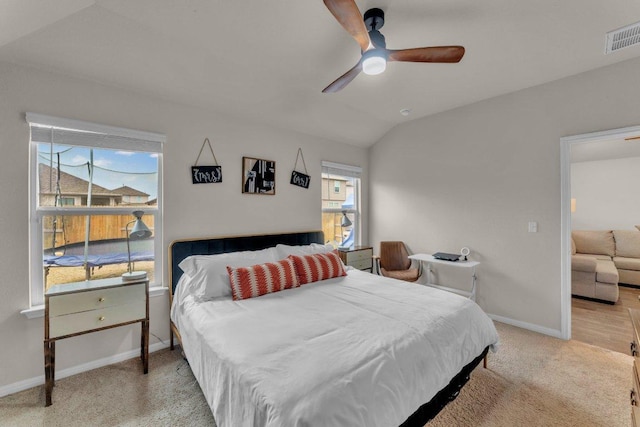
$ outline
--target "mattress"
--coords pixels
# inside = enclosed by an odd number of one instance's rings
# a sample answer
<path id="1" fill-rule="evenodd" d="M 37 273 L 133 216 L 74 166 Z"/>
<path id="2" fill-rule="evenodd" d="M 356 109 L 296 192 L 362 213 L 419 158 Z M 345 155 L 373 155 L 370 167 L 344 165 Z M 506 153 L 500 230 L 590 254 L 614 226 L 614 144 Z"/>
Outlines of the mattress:
<path id="1" fill-rule="evenodd" d="M 498 335 L 492 322 L 475 302 L 460 296 L 436 289 L 374 275 L 351 269 L 347 276 L 308 284 L 295 288 L 246 300 L 234 301 L 229 298 L 200 301 L 188 293 L 188 276 L 183 276 L 174 296 L 171 317 L 180 332 L 184 351 L 219 427 L 256 426 L 282 427 L 289 426 L 397 426 L 448 384 L 451 378 L 489 346 L 496 348 Z"/>

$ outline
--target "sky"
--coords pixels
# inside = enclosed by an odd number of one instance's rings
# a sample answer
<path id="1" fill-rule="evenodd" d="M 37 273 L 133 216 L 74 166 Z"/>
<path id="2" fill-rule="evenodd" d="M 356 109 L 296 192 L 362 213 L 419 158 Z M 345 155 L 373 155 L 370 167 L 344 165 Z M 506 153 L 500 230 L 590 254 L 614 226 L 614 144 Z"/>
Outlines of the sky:
<path id="1" fill-rule="evenodd" d="M 157 188 L 158 154 L 150 153 L 115 150 L 108 150 L 93 148 L 94 174 L 94 183 L 111 190 L 118 188 L 124 185 L 149 194 L 149 200 L 155 199 L 157 195 Z M 89 177 L 87 164 L 89 163 L 91 149 L 87 147 L 43 144 L 38 144 L 38 162 L 46 164 L 54 168 L 58 168 L 58 157 L 55 153 L 60 153 L 60 166 L 62 171 L 88 181 Z M 53 147 L 53 163 L 52 161 L 51 151 Z"/>

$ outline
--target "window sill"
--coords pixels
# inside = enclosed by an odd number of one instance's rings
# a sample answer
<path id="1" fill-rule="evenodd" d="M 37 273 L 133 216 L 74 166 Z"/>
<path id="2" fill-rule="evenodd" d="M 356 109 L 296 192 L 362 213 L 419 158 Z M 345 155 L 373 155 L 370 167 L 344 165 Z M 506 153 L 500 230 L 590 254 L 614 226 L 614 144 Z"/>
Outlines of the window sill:
<path id="1" fill-rule="evenodd" d="M 37 305 L 27 309 L 21 311 L 19 312 L 29 319 L 44 318 L 44 305 Z M 168 288 L 161 286 L 155 286 L 149 288 L 149 296 L 150 298 L 164 295 L 168 290 Z"/>

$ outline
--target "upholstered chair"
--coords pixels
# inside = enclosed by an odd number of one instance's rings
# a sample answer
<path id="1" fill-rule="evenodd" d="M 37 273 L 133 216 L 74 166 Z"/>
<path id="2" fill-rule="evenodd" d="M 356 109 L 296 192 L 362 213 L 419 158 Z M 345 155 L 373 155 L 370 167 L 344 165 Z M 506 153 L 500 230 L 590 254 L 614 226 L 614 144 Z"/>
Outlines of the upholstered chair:
<path id="1" fill-rule="evenodd" d="M 380 275 L 410 282 L 415 282 L 420 276 L 421 272 L 419 268 L 413 268 L 411 261 L 408 257 L 409 255 L 405 245 L 402 241 L 384 241 L 380 243 L 380 255 L 374 258 L 377 265 L 377 270 Z"/>

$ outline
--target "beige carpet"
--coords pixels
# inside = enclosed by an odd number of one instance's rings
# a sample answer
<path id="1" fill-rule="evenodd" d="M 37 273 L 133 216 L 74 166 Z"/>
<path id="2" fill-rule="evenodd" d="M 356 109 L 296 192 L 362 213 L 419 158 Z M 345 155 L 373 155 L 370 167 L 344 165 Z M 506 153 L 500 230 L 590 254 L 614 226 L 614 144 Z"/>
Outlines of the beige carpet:
<path id="1" fill-rule="evenodd" d="M 629 356 L 574 341 L 566 342 L 498 323 L 501 345 L 497 354 L 490 354 L 489 369 L 477 368 L 459 397 L 430 423 L 428 427 L 478 426 L 630 426 L 629 392 L 632 360 Z M 149 375 L 142 375 L 140 361 L 135 359 L 59 380 L 54 389 L 52 407 L 44 408 L 44 387 L 34 388 L 0 399 L 0 426 L 208 426 L 215 425 L 209 409 L 188 367 L 182 360 L 179 351 L 164 350 L 151 354 Z"/>

